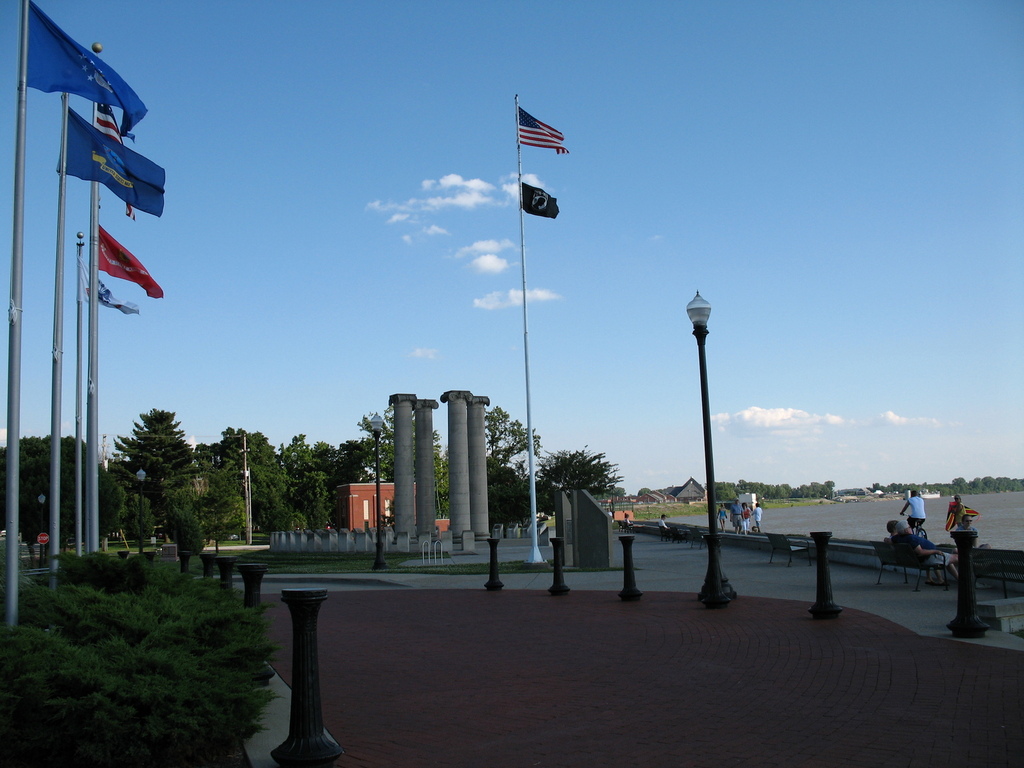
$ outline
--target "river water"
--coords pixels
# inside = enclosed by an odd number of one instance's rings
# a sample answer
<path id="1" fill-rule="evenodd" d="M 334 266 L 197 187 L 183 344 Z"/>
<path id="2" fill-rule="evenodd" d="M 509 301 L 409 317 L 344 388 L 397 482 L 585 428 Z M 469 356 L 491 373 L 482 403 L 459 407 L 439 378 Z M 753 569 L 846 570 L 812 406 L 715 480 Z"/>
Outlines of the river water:
<path id="1" fill-rule="evenodd" d="M 889 519 L 899 519 L 904 499 L 894 500 L 868 500 L 838 504 L 828 504 L 764 509 L 761 530 L 806 536 L 812 531 L 831 531 L 834 539 L 881 540 L 887 535 L 885 525 Z M 962 503 L 980 512 L 980 518 L 973 524 L 979 533 L 978 544 L 988 544 L 997 549 L 1024 550 L 1024 492 L 962 495 Z M 951 497 L 924 500 L 927 519 L 925 526 L 929 540 L 936 544 L 953 543 L 944 528 L 946 513 Z"/>

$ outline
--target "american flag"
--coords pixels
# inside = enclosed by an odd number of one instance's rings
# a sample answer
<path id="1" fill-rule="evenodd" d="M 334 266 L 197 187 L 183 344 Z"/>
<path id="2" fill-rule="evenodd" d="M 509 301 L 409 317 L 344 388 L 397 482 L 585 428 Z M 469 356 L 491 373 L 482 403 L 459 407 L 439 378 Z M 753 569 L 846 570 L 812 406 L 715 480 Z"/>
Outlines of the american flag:
<path id="1" fill-rule="evenodd" d="M 114 139 L 119 143 L 123 143 L 112 108 L 108 105 L 104 104 L 97 104 L 95 111 L 95 127 L 102 133 Z M 134 208 L 130 204 L 126 203 L 126 215 L 135 220 Z"/>
<path id="2" fill-rule="evenodd" d="M 518 108 L 519 117 L 518 134 L 518 139 L 521 144 L 531 146 L 555 149 L 557 154 L 567 154 L 570 152 L 561 144 L 564 139 L 563 134 L 556 129 L 539 121 L 521 108 Z"/>

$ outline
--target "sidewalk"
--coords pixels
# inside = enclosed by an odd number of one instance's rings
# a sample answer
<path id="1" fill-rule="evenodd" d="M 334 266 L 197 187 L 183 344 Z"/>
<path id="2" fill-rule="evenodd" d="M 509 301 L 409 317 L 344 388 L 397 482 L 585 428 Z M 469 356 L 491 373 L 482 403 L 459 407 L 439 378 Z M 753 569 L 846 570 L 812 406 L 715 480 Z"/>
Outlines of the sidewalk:
<path id="1" fill-rule="evenodd" d="M 814 621 L 806 609 L 815 602 L 815 569 L 802 561 L 768 563 L 768 553 L 723 548 L 723 568 L 740 597 L 723 610 L 707 610 L 696 599 L 707 566 L 707 551 L 638 535 L 634 550 L 637 586 L 646 594 L 631 604 L 618 600 L 622 572 L 566 573 L 569 595 L 549 596 L 550 572 L 502 575 L 503 591 L 484 591 L 485 576 L 380 575 L 349 577 L 267 577 L 262 587 L 275 641 L 283 646 L 274 663 L 285 683 L 290 680 L 291 619 L 275 593 L 284 588 L 326 588 L 331 592 L 319 615 L 318 638 L 324 725 L 346 750 L 338 766 L 806 766 L 1014 766 L 1024 764 L 1024 729 L 1021 704 L 1024 640 L 992 631 L 979 640 L 954 641 L 945 624 L 956 616 L 956 588 L 913 591 L 900 574 L 886 572 L 876 587 L 877 570 L 832 564 L 833 599 L 845 609 L 836 620 Z M 254 767 L 273 766 L 268 753 L 288 735 L 287 699 L 268 710 L 270 730 L 247 745 Z M 529 548 L 502 541 L 500 558 L 523 560 Z M 896 728 L 909 727 L 913 737 L 900 747 Z M 486 561 L 486 551 L 455 559 Z"/>

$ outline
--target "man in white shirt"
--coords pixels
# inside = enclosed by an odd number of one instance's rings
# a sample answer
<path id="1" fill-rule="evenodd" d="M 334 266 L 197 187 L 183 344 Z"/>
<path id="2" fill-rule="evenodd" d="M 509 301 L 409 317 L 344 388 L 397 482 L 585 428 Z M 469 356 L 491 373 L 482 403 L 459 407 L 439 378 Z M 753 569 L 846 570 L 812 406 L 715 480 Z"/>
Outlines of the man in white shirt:
<path id="1" fill-rule="evenodd" d="M 908 521 L 911 529 L 915 530 L 922 527 L 926 518 L 924 501 L 919 495 L 918 490 L 912 490 L 908 499 L 901 511 L 899 515 L 904 516 L 908 506 L 911 510 Z"/>

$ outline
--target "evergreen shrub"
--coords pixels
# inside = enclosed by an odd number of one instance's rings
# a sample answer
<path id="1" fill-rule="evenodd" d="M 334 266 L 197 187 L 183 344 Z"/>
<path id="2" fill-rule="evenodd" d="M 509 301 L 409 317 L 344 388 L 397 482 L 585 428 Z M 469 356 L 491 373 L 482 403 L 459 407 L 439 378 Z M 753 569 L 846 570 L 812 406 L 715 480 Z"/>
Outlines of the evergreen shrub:
<path id="1" fill-rule="evenodd" d="M 20 626 L 0 630 L 6 635 L 0 643 L 0 766 L 145 766 L 149 768 L 194 765 L 233 748 L 256 732 L 261 711 L 272 695 L 268 689 L 255 686 L 252 679 L 275 649 L 267 640 L 267 623 L 260 610 L 244 609 L 240 594 L 220 588 L 218 581 L 197 579 L 132 558 L 124 561 L 102 555 L 62 556 L 62 584 L 56 592 L 37 586 L 23 591 Z"/>

